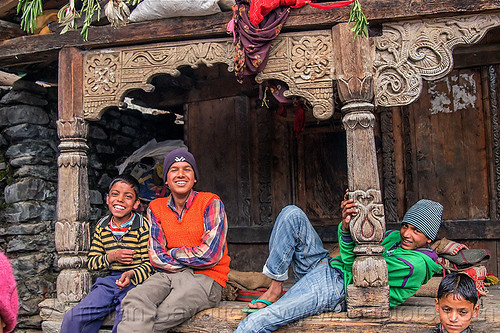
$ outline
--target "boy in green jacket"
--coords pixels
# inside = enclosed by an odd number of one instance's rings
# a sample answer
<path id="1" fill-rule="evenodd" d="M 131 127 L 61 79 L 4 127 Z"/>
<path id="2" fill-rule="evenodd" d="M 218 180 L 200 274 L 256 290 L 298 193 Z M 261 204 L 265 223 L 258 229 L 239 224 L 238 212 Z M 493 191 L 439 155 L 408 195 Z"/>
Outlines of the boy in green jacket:
<path id="1" fill-rule="evenodd" d="M 246 317 L 238 326 L 235 333 L 270 332 L 298 319 L 324 312 L 340 312 L 346 310 L 345 291 L 348 284 L 352 283 L 352 265 L 356 256 L 353 251 L 356 244 L 351 237 L 349 230 L 351 215 L 357 213 L 357 203 L 346 197 L 342 203 L 342 221 L 338 229 L 340 255 L 331 259 L 327 250 L 323 248 L 322 242 L 303 211 L 295 206 L 286 206 L 279 215 L 273 228 L 269 244 L 269 256 L 263 269 L 263 273 L 272 279 L 270 287 L 258 300 L 253 300 L 243 312 L 253 313 Z M 436 237 L 441 221 L 443 205 L 430 200 L 422 199 L 410 208 L 404 216 L 400 231 L 387 231 L 382 244 L 385 248 L 384 257 L 387 263 L 390 292 L 390 306 L 399 305 L 412 295 L 436 273 L 441 271 L 441 266 L 436 263 L 437 256 L 429 245 Z M 283 283 L 288 277 L 288 267 L 293 263 L 293 275 L 297 281 L 282 297 Z"/>

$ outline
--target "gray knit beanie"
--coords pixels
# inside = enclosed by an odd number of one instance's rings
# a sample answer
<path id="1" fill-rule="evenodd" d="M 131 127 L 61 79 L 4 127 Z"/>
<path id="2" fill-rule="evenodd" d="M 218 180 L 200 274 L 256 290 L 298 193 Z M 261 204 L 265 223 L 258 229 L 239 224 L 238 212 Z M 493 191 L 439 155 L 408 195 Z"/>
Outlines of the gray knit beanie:
<path id="1" fill-rule="evenodd" d="M 443 207 L 440 203 L 433 201 L 425 199 L 421 199 L 411 207 L 407 211 L 403 218 L 402 223 L 407 223 L 417 228 L 423 232 L 429 239 L 434 240 L 438 232 L 441 223 L 441 219 Z"/>
<path id="2" fill-rule="evenodd" d="M 172 164 L 176 162 L 185 162 L 189 163 L 192 167 L 194 172 L 195 179 L 198 180 L 198 172 L 196 162 L 194 157 L 191 153 L 184 149 L 180 148 L 174 150 L 167 154 L 164 160 L 163 169 L 163 179 L 166 183 L 166 175 L 168 171 Z"/>

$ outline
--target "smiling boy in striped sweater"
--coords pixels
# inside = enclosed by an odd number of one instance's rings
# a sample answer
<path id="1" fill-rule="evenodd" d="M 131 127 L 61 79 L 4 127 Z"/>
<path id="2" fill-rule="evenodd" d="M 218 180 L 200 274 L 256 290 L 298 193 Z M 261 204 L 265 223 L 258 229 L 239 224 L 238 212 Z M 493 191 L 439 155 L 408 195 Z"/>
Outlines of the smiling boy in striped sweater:
<path id="1" fill-rule="evenodd" d="M 87 296 L 71 310 L 65 314 L 60 333 L 89 332 L 97 332 L 106 316 L 116 310 L 115 322 L 112 330 L 116 333 L 116 328 L 122 317 L 120 305 L 127 292 L 148 278 L 153 270 L 148 255 L 147 244 L 149 236 L 149 225 L 146 219 L 133 211 L 139 206 L 139 182 L 129 174 L 116 176 L 110 184 L 106 200 L 110 214 L 102 218 L 98 223 L 95 230 L 90 251 L 88 255 L 88 269 L 93 270 L 102 270 L 106 269 L 110 271 L 108 276 L 98 278 Z"/>

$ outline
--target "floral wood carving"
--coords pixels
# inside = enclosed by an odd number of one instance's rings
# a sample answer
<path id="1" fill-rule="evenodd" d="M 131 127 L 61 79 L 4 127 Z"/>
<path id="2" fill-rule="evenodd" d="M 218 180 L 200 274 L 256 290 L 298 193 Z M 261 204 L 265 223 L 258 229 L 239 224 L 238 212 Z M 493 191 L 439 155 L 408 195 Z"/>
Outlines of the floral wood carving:
<path id="1" fill-rule="evenodd" d="M 234 49 L 230 39 L 212 39 L 204 41 L 171 42 L 149 45 L 90 51 L 84 55 L 84 119 L 89 120 L 98 120 L 106 107 L 120 105 L 121 100 L 128 90 L 139 89 L 150 91 L 155 88 L 148 83 L 153 76 L 159 74 L 180 75 L 178 67 L 187 66 L 194 68 L 202 64 L 209 67 L 217 63 L 226 63 L 230 72 L 233 67 L 233 57 Z M 268 62 L 264 71 L 255 77 L 258 84 L 268 79 L 278 79 L 288 84 L 289 90 L 285 93 L 285 97 L 300 96 L 307 100 L 312 106 L 315 117 L 319 119 L 327 119 L 333 114 L 332 59 L 332 43 L 331 32 L 327 30 L 304 33 L 294 33 L 282 34 L 272 42 Z"/>
<path id="2" fill-rule="evenodd" d="M 381 106 L 395 106 L 408 105 L 419 97 L 422 87 L 422 79 L 435 80 L 446 76 L 453 67 L 452 51 L 456 46 L 476 43 L 491 29 L 500 25 L 500 13 L 470 15 L 439 19 L 407 21 L 383 25 L 382 36 L 374 38 L 376 52 L 374 67 L 376 79 L 375 88 L 375 104 Z"/>
<path id="3" fill-rule="evenodd" d="M 263 72 L 257 75 L 256 80 L 259 84 L 268 79 L 276 79 L 285 82 L 290 89 L 284 93 L 284 97 L 299 96 L 307 100 L 313 107 L 313 113 L 316 118 L 321 120 L 330 118 L 333 113 L 333 88 L 332 83 L 333 77 L 332 44 L 331 31 L 310 31 L 306 33 L 294 33 L 282 34 L 274 40 L 270 50 L 268 62 Z"/>
<path id="4" fill-rule="evenodd" d="M 217 63 L 226 63 L 231 71 L 233 64 L 233 49 L 230 39 L 221 39 L 219 40 L 178 42 L 119 48 L 108 50 L 99 50 L 87 52 L 84 57 L 84 119 L 89 120 L 98 120 L 105 108 L 119 105 L 123 97 L 131 89 L 142 89 L 146 91 L 151 91 L 155 88 L 147 82 L 155 75 L 160 74 L 179 75 L 178 67 L 189 66 L 196 69 L 201 63 L 209 67 Z"/>
<path id="5" fill-rule="evenodd" d="M 360 190 L 354 191 L 350 193 L 350 198 L 354 199 L 358 204 L 358 213 L 353 216 L 353 220 L 351 223 L 351 235 L 355 241 L 359 244 L 370 242 L 381 242 L 385 233 L 385 228 L 384 209 L 382 204 L 381 191 L 370 189 L 365 192 Z"/>

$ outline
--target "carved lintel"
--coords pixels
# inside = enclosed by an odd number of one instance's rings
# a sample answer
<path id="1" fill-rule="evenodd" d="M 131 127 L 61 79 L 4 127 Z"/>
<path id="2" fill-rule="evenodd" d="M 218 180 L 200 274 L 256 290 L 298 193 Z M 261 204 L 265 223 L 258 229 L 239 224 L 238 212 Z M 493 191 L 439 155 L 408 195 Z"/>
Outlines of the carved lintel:
<path id="1" fill-rule="evenodd" d="M 80 269 L 63 269 L 57 279 L 57 298 L 59 302 L 63 303 L 67 303 L 78 302 L 81 300 L 89 293 L 91 285 L 91 277 L 90 273 L 86 270 Z"/>
<path id="2" fill-rule="evenodd" d="M 382 35 L 374 38 L 376 53 L 374 64 L 375 78 L 375 104 L 379 106 L 397 106 L 408 105 L 417 99 L 420 95 L 422 87 L 422 79 L 431 80 L 437 80 L 447 75 L 453 69 L 453 61 L 452 50 L 459 45 L 468 45 L 476 43 L 491 29 L 500 25 L 500 13 L 483 13 L 482 14 L 451 17 L 439 19 L 414 20 L 384 24 L 382 30 Z"/>
<path id="3" fill-rule="evenodd" d="M 78 255 L 86 255 L 90 247 L 90 243 L 89 222 L 77 222 L 57 221 L 55 227 L 55 240 L 56 248 L 59 254 Z"/>
<path id="4" fill-rule="evenodd" d="M 385 225 L 384 210 L 381 198 L 381 192 L 378 190 L 371 189 L 366 191 L 356 190 L 349 193 L 349 197 L 358 203 L 358 213 L 353 216 L 350 226 L 351 235 L 357 244 L 364 243 L 376 243 L 382 241 L 385 233 Z"/>

